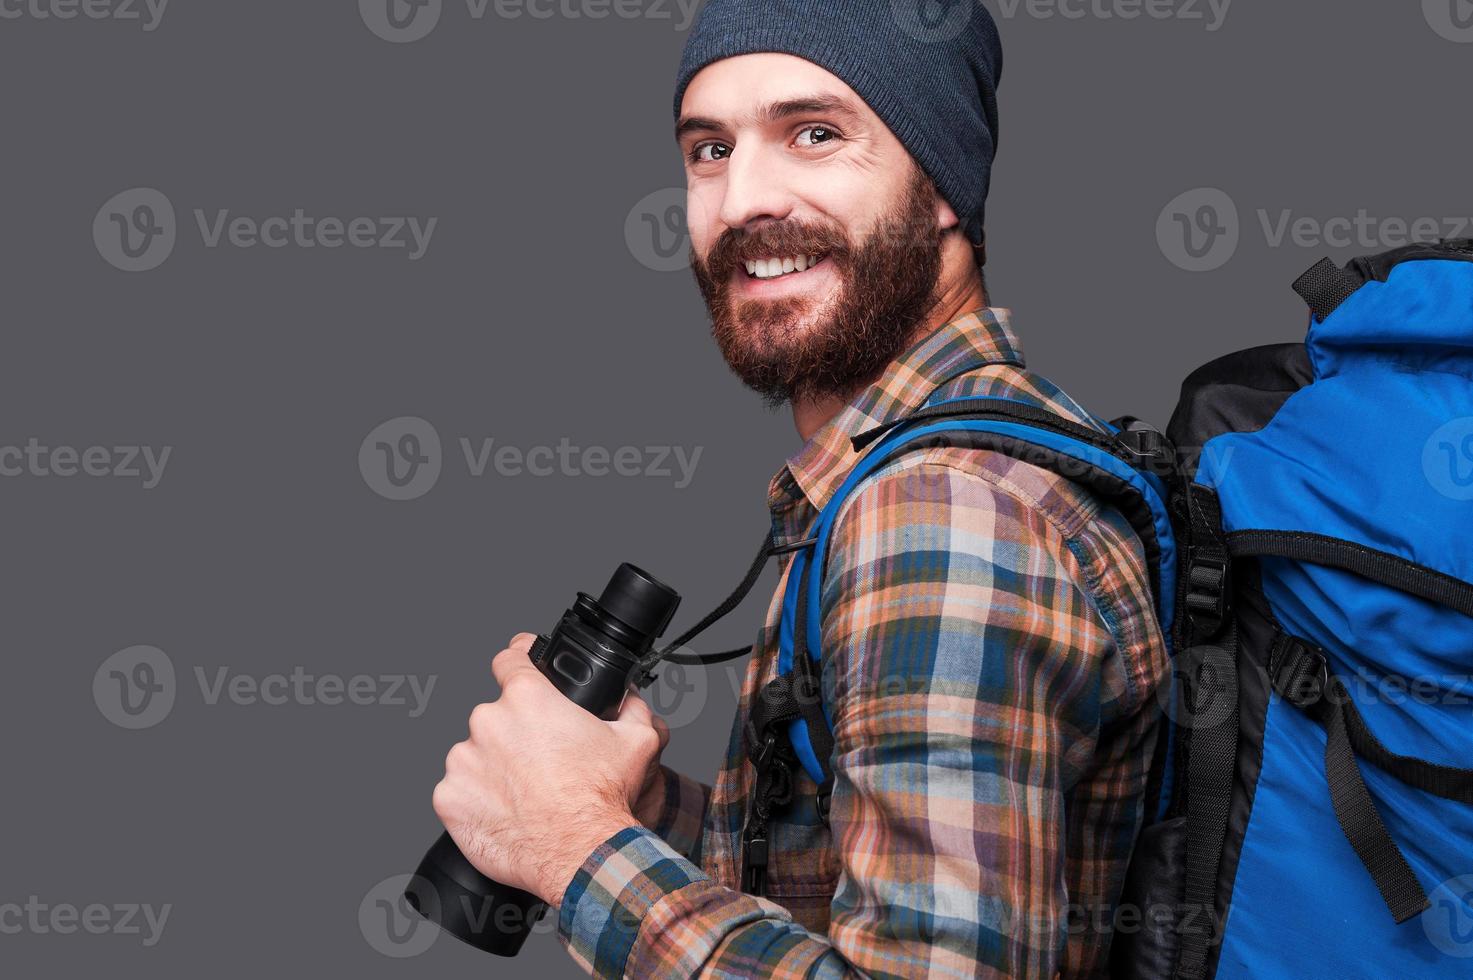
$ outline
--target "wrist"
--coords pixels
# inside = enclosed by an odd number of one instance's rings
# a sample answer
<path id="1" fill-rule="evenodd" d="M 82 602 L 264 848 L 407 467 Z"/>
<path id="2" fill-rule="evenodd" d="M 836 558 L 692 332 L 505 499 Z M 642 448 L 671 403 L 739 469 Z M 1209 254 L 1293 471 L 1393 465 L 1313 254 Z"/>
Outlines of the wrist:
<path id="1" fill-rule="evenodd" d="M 602 844 L 619 832 L 640 823 L 628 809 L 600 809 L 583 815 L 559 837 L 555 858 L 543 864 L 542 884 L 538 891 L 539 897 L 554 909 L 559 907 L 564 893 L 579 869 Z"/>

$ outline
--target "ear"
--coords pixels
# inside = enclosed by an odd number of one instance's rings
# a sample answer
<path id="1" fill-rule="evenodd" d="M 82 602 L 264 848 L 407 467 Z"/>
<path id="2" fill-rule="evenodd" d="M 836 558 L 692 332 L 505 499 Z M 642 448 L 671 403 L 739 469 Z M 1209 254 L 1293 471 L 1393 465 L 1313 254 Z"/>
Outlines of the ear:
<path id="1" fill-rule="evenodd" d="M 936 216 L 938 228 L 943 234 L 959 226 L 959 219 L 950 205 L 938 192 L 935 196 L 936 202 Z"/>

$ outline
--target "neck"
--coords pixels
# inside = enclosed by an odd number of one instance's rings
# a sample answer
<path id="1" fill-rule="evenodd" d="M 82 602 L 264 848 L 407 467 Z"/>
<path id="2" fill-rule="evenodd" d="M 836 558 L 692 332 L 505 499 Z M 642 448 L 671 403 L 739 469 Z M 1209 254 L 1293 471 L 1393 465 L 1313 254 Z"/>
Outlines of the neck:
<path id="1" fill-rule="evenodd" d="M 921 323 L 907 340 L 906 349 L 943 325 L 966 313 L 988 306 L 988 298 L 982 281 L 974 266 L 971 274 L 940 288 L 939 297 Z M 806 442 L 852 400 L 865 386 L 860 386 L 842 396 L 832 395 L 815 399 L 795 399 L 792 405 L 795 426 L 802 440 Z"/>

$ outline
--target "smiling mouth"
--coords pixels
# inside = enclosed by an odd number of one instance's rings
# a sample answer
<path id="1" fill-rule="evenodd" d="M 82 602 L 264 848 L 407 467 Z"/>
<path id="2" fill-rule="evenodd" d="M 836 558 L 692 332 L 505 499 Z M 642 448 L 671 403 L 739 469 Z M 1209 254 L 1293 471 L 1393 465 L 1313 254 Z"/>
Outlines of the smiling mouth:
<path id="1" fill-rule="evenodd" d="M 768 258 L 746 261 L 744 265 L 748 278 L 759 280 L 773 280 L 792 275 L 799 274 L 820 264 L 828 258 L 826 252 L 813 255 L 806 255 Z"/>

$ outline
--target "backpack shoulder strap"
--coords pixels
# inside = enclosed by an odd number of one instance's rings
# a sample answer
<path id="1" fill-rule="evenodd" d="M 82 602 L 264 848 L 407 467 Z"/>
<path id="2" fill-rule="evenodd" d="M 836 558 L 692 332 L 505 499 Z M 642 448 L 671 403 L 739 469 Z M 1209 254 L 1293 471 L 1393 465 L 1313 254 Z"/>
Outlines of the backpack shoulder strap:
<path id="1" fill-rule="evenodd" d="M 828 542 L 843 503 L 866 478 L 882 466 L 910 450 L 945 444 L 992 450 L 1052 470 L 1085 487 L 1126 517 L 1144 545 L 1152 588 L 1164 634 L 1169 637 L 1175 602 L 1176 548 L 1167 505 L 1169 481 L 1175 478 L 1175 451 L 1158 431 L 1143 426 L 1092 428 L 1036 405 L 1000 398 L 958 398 L 927 405 L 905 417 L 865 431 L 852 439 L 856 449 L 868 449 L 819 515 L 809 536 L 812 546 L 796 554 L 787 580 L 780 634 L 779 679 L 800 703 L 795 717 L 786 718 L 792 753 L 818 785 L 820 814 L 826 818 L 828 794 L 831 790 L 832 719 L 829 706 L 822 701 L 819 674 L 821 623 L 819 604 L 811 599 L 820 589 Z"/>

